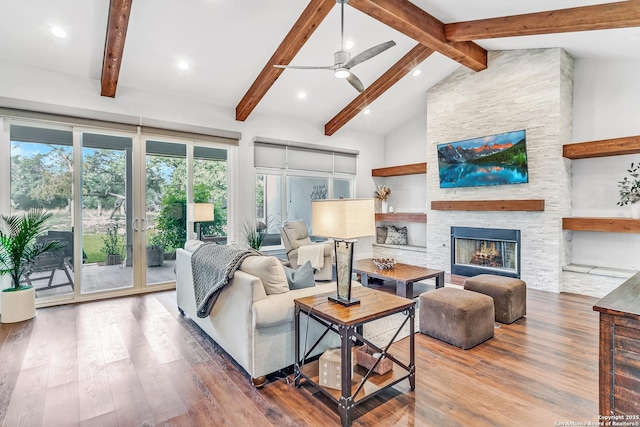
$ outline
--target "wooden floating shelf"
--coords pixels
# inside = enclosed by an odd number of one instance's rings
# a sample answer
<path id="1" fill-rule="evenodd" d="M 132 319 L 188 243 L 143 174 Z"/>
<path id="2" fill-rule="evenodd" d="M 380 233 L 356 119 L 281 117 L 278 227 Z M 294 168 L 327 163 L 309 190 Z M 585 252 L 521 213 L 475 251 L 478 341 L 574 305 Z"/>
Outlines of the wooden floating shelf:
<path id="1" fill-rule="evenodd" d="M 394 213 L 375 213 L 375 221 L 402 222 L 419 222 L 426 223 L 427 217 L 426 213 L 403 213 L 398 212 Z"/>
<path id="2" fill-rule="evenodd" d="M 544 200 L 532 199 L 530 200 L 487 200 L 465 201 L 431 201 L 431 210 L 462 211 L 544 211 Z"/>
<path id="3" fill-rule="evenodd" d="M 640 219 L 624 218 L 613 218 L 591 217 L 569 217 L 567 218 L 563 218 L 563 230 L 584 231 L 608 232 L 631 233 L 640 233 Z"/>
<path id="4" fill-rule="evenodd" d="M 427 162 L 423 163 L 419 163 L 411 164 L 389 167 L 372 169 L 371 175 L 375 177 L 384 177 L 399 176 L 415 174 L 421 174 L 426 173 L 427 169 Z"/>
<path id="5" fill-rule="evenodd" d="M 581 159 L 621 155 L 632 154 L 636 154 L 640 153 L 640 136 L 633 136 L 613 139 L 567 144 L 563 146 L 563 157 L 571 159 Z"/>

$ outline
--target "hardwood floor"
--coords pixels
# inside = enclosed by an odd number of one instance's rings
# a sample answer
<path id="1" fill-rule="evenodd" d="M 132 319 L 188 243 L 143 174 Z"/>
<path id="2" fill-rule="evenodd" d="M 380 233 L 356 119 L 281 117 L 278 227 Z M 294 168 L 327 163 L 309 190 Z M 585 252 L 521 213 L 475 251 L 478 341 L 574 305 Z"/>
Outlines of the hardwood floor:
<path id="1" fill-rule="evenodd" d="M 262 389 L 256 390 L 247 376 L 227 355 L 189 320 L 178 313 L 174 291 L 95 302 L 39 309 L 33 321 L 0 325 L 0 426 L 153 426 L 245 426 L 262 425 L 285 426 L 331 426 L 341 424 L 334 404 L 304 384 L 297 390 L 288 378 L 275 377 Z M 354 426 L 551 426 L 560 421 L 586 422 L 598 420 L 598 316 L 591 308 L 596 298 L 528 290 L 528 315 L 510 325 L 500 325 L 492 339 L 470 350 L 462 350 L 421 334 L 416 335 L 417 390 L 410 392 L 408 381 L 359 407 Z M 405 352 L 409 339 L 404 339 L 396 344 Z"/>

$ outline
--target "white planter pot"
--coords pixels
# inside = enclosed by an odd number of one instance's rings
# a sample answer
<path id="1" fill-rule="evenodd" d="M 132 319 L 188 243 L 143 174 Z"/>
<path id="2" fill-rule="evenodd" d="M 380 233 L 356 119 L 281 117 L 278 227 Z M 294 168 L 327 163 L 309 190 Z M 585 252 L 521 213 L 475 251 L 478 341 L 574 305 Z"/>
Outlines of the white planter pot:
<path id="1" fill-rule="evenodd" d="M 386 200 L 382 200 L 384 201 L 381 201 L 381 209 L 382 213 L 388 213 L 388 202 Z"/>
<path id="2" fill-rule="evenodd" d="M 634 203 L 630 205 L 631 209 L 631 217 L 635 219 L 640 219 L 640 203 Z"/>
<path id="3" fill-rule="evenodd" d="M 35 288 L 31 287 L 31 288 L 15 291 L 3 291 L 1 297 L 1 304 L 0 323 L 12 323 L 24 321 L 32 318 L 36 316 L 35 297 Z"/>

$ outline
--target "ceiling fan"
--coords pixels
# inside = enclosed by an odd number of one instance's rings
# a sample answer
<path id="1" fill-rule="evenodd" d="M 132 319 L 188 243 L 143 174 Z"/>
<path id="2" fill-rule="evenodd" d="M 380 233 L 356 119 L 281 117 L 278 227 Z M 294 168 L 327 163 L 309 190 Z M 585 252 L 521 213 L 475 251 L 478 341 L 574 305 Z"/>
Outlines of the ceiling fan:
<path id="1" fill-rule="evenodd" d="M 364 92 L 364 86 L 360 79 L 353 74 L 350 69 L 354 66 L 370 59 L 397 44 L 393 41 L 388 41 L 372 47 L 358 54 L 352 58 L 350 53 L 344 49 L 344 5 L 350 0 L 336 0 L 341 6 L 341 50 L 334 53 L 334 64 L 327 66 L 301 66 L 279 65 L 273 65 L 277 68 L 298 69 L 325 69 L 334 71 L 335 77 L 346 79 L 354 88 L 360 92 Z"/>

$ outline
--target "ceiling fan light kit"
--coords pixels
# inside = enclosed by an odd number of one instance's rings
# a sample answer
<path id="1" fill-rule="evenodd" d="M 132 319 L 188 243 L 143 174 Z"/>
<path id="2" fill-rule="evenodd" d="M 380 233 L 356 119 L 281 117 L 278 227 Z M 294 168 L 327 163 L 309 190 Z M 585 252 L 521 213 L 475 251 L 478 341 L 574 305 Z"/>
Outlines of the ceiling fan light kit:
<path id="1" fill-rule="evenodd" d="M 343 79 L 349 77 L 350 73 L 351 74 L 349 70 L 345 68 L 341 67 L 335 70 L 334 74 L 336 78 L 340 78 Z"/>
<path id="2" fill-rule="evenodd" d="M 307 66 L 273 65 L 277 68 L 304 69 L 322 69 L 333 70 L 335 78 L 345 79 L 359 92 L 364 92 L 364 86 L 357 76 L 352 73 L 350 69 L 354 66 L 366 61 L 397 44 L 393 41 L 388 41 L 372 47 L 360 53 L 352 58 L 350 53 L 344 49 L 344 4 L 350 0 L 336 0 L 337 3 L 341 5 L 341 49 L 334 53 L 334 64 L 327 66 Z"/>

